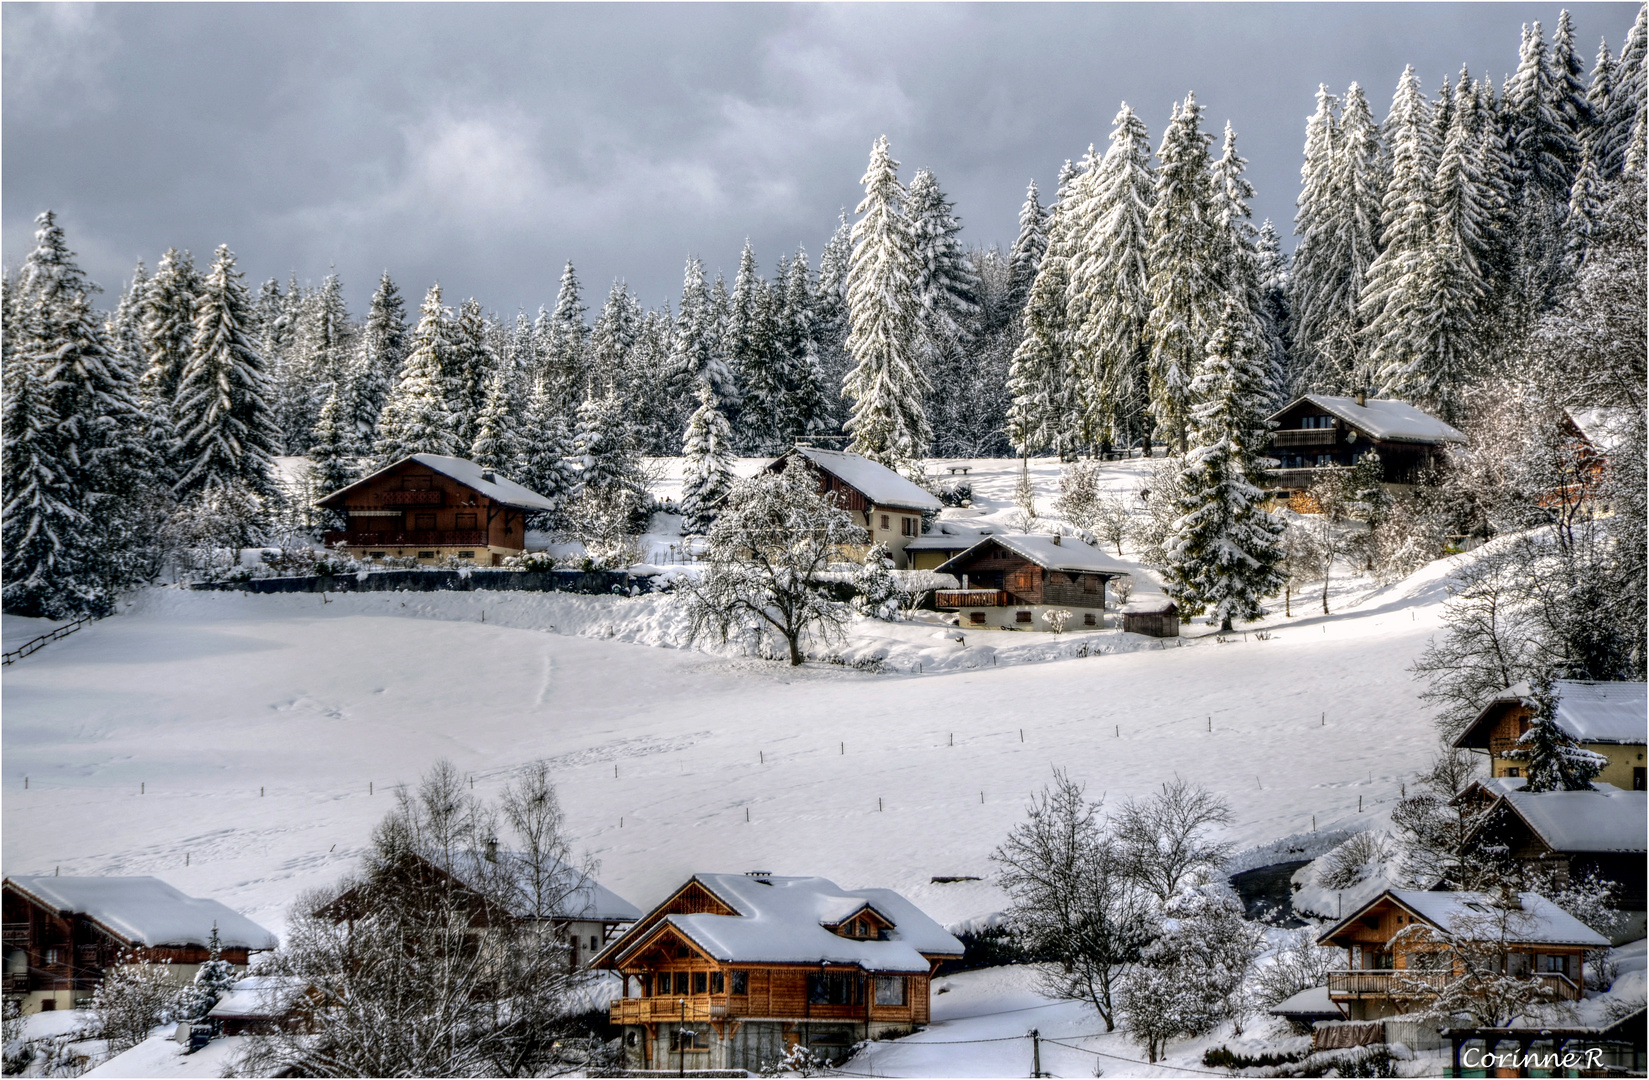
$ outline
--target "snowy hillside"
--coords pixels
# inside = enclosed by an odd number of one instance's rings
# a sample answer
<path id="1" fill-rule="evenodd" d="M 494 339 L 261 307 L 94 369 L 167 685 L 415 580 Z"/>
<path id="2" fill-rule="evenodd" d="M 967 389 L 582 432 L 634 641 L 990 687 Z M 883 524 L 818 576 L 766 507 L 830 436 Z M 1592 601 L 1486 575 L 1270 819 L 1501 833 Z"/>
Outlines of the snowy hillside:
<path id="1" fill-rule="evenodd" d="M 189 893 L 219 898 L 278 930 L 293 896 L 346 870 L 389 805 L 385 790 L 447 755 L 487 790 L 528 759 L 550 758 L 577 833 L 602 862 L 602 881 L 643 907 L 693 871 L 754 869 L 826 875 L 844 885 L 898 888 L 943 922 L 990 912 L 1002 902 L 989 882 L 933 885 L 931 876 L 990 876 L 989 853 L 1057 763 L 1115 802 L 1181 774 L 1228 794 L 1237 815 L 1232 838 L 1247 846 L 1305 830 L 1353 827 L 1380 813 L 1431 752 L 1435 738 L 1405 669 L 1437 626 L 1444 562 L 1332 615 L 1271 619 L 1271 640 L 1188 638 L 1180 648 L 1115 633 L 1090 635 L 1124 647 L 1058 662 L 931 666 L 917 676 L 812 664 L 804 670 L 668 647 L 673 616 L 656 601 L 516 594 L 272 596 L 151 591 L 128 613 L 94 624 L 8 670 L 4 686 L 6 873 L 157 873 Z M 957 644 L 928 626 L 868 624 L 854 642 L 874 649 L 872 629 L 939 657 L 988 644 L 1011 661 L 1038 659 L 1029 650 L 1076 646 L 1081 637 L 990 633 Z"/>

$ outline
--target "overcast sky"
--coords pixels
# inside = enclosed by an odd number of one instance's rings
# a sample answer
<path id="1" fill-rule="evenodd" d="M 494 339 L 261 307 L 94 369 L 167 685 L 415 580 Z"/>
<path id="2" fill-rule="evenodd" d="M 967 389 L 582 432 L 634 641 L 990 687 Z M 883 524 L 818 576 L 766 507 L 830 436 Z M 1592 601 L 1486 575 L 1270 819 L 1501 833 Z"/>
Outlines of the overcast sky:
<path id="1" fill-rule="evenodd" d="M 1405 63 L 1413 63 L 1430 91 L 1465 63 L 1497 80 L 1516 67 L 1520 23 L 1542 19 L 1550 38 L 1558 4 L 1195 5 L 327 4 L 44 5 L 8 2 L 1 7 L 4 260 L 12 267 L 27 253 L 34 214 L 55 208 L 85 268 L 114 294 L 139 258 L 151 265 L 168 245 L 191 248 L 203 264 L 219 242 L 231 245 L 251 283 L 292 273 L 315 284 L 335 265 L 356 314 L 387 267 L 412 305 L 439 279 L 450 302 L 472 295 L 504 314 L 553 302 L 563 262 L 573 260 L 594 309 L 614 278 L 626 278 L 647 305 L 676 300 L 689 253 L 732 276 L 747 236 L 764 271 L 801 243 L 815 262 L 842 206 L 852 211 L 872 141 L 886 132 L 905 179 L 928 166 L 957 206 L 967 243 L 1010 245 L 1028 179 L 1050 194 L 1061 162 L 1105 141 L 1120 101 L 1134 105 L 1158 142 L 1173 102 L 1194 90 L 1215 133 L 1230 120 L 1260 195 L 1254 210 L 1289 234 L 1304 130 L 1318 84 L 1362 83 L 1381 117 Z M 1616 55 L 1638 7 L 1629 3 L 1571 6 L 1588 71 L 1601 35 Z"/>

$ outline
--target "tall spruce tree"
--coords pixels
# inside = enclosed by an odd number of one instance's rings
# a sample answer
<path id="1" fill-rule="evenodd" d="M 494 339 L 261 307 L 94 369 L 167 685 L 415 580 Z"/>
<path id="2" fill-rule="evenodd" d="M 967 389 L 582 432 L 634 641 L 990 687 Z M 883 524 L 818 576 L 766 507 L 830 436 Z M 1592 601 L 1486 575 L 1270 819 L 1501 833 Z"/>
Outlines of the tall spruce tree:
<path id="1" fill-rule="evenodd" d="M 140 402 L 153 424 L 170 432 L 173 425 L 171 409 L 192 338 L 196 298 L 202 286 L 190 252 L 169 248 L 162 256 L 145 293 L 140 312 L 142 341 L 147 363 L 140 384 Z"/>
<path id="2" fill-rule="evenodd" d="M 460 454 L 466 452 L 477 438 L 489 384 L 501 365 L 492 341 L 491 329 L 478 301 L 471 298 L 461 302 L 454 325 L 449 367 L 444 372 L 448 411 L 454 427 L 454 437 Z"/>
<path id="3" fill-rule="evenodd" d="M 1047 247 L 1048 212 L 1042 207 L 1036 183 L 1033 178 L 1027 188 L 1026 199 L 1019 214 L 1019 231 L 1009 254 L 1010 273 L 1006 302 L 1014 313 L 1022 312 L 1028 299 L 1031 287 Z"/>
<path id="4" fill-rule="evenodd" d="M 732 430 L 714 394 L 706 387 L 700 387 L 699 407 L 689 419 L 682 449 L 684 461 L 681 506 L 684 533 L 688 535 L 705 535 L 713 523 L 721 502 L 730 489 L 735 478 L 732 465 Z"/>
<path id="5" fill-rule="evenodd" d="M 850 449 L 891 467 L 912 466 L 925 455 L 932 439 L 924 404 L 930 385 L 922 363 L 922 310 L 919 292 L 920 271 L 911 224 L 904 213 L 904 193 L 897 176 L 898 163 L 891 157 L 885 134 L 874 144 L 863 183 L 866 195 L 854 212 L 861 215 L 852 230 L 853 248 L 847 284 L 847 299 L 851 330 L 846 345 L 855 365 L 843 381 L 844 396 L 853 402 L 846 429 L 853 437 Z"/>
<path id="6" fill-rule="evenodd" d="M 1279 409 L 1304 391 L 1303 385 L 1292 355 L 1293 317 L 1290 300 L 1291 272 L 1288 256 L 1282 252 L 1280 236 L 1271 220 L 1266 218 L 1260 226 L 1257 242 L 1260 284 L 1260 318 L 1267 359 L 1267 377 L 1271 392 L 1271 405 Z"/>
<path id="7" fill-rule="evenodd" d="M 269 401 L 270 384 L 265 365 L 246 329 L 252 313 L 235 257 L 225 244 L 216 249 L 213 264 L 202 284 L 188 358 L 178 384 L 173 415 L 180 473 L 173 489 L 183 498 L 216 495 L 237 487 L 264 497 L 275 495 L 272 457 L 278 452 L 280 436 Z"/>
<path id="8" fill-rule="evenodd" d="M 922 311 L 921 318 L 931 360 L 968 342 L 973 321 L 978 313 L 979 280 L 959 238 L 962 227 L 931 169 L 922 169 L 912 178 L 906 202 L 906 212 L 912 236 L 918 273 L 917 289 Z"/>
<path id="9" fill-rule="evenodd" d="M 497 370 L 489 381 L 474 440 L 468 449 L 468 457 L 482 466 L 513 475 L 519 472 L 522 455 L 519 421 L 520 410 L 515 399 L 515 382 L 505 370 Z"/>
<path id="10" fill-rule="evenodd" d="M 555 529 L 560 527 L 562 513 L 577 493 L 579 479 L 577 466 L 572 459 L 574 453 L 573 436 L 555 393 L 546 386 L 543 380 L 537 380 L 527 402 L 522 431 L 522 453 L 518 478 L 522 484 L 554 504 L 554 509 L 539 516 L 536 524 L 538 528 Z"/>
<path id="11" fill-rule="evenodd" d="M 1641 130 L 1646 98 L 1646 64 L 1649 60 L 1649 5 L 1641 6 L 1619 56 L 1610 88 L 1607 108 L 1599 122 L 1602 131 L 1601 140 L 1606 148 L 1597 161 L 1600 174 L 1606 180 L 1619 176 L 1625 169 L 1635 130 Z"/>
<path id="12" fill-rule="evenodd" d="M 786 366 L 776 346 L 772 298 L 764 280 L 760 277 L 751 244 L 746 240 L 728 307 L 724 339 L 728 360 L 741 391 L 739 413 L 740 445 L 755 455 L 775 453 L 780 447 L 783 405 L 786 389 Z"/>
<path id="13" fill-rule="evenodd" d="M 412 335 L 410 351 L 399 378 L 379 418 L 374 449 L 377 466 L 381 468 L 418 452 L 452 456 L 460 450 L 448 390 L 448 374 L 455 366 L 456 343 L 451 311 L 442 304 L 442 290 L 438 283 L 431 286 L 421 306 L 420 319 Z"/>
<path id="14" fill-rule="evenodd" d="M 1011 446 L 1023 457 L 1051 448 L 1063 458 L 1073 455 L 1075 448 L 1065 438 L 1073 429 L 1064 416 L 1070 401 L 1070 343 L 1066 317 L 1068 259 L 1052 244 L 1036 275 L 1023 315 L 1023 333 L 1009 364 L 1008 387 L 1011 398 L 1007 419 L 1007 433 Z"/>
<path id="15" fill-rule="evenodd" d="M 397 286 L 385 269 L 371 298 L 367 317 L 358 338 L 352 370 L 353 389 L 351 395 L 356 438 L 364 445 L 371 445 L 378 419 L 404 363 L 407 349 L 407 332 L 405 304 Z"/>
<path id="16" fill-rule="evenodd" d="M 670 362 L 672 387 L 679 400 L 696 400 L 698 385 L 708 385 L 728 409 L 735 409 L 739 403 L 739 392 L 735 378 L 721 350 L 721 331 L 706 283 L 702 263 L 695 257 L 687 261 L 679 315 L 675 321 Z"/>
<path id="17" fill-rule="evenodd" d="M 1280 527 L 1260 506 L 1265 495 L 1256 484 L 1268 462 L 1262 455 L 1268 439 L 1267 406 L 1264 382 L 1263 345 L 1255 339 L 1253 317 L 1236 299 L 1227 297 L 1192 387 L 1191 445 L 1180 477 L 1178 507 L 1181 516 L 1174 522 L 1165 571 L 1170 593 L 1189 614 L 1207 611 L 1229 632 L 1235 620 L 1252 620 L 1264 614 L 1261 599 L 1282 586 Z"/>
<path id="18" fill-rule="evenodd" d="M 1200 129 L 1202 108 L 1189 93 L 1182 106 L 1176 106 L 1159 148 L 1154 199 L 1150 212 L 1149 285 L 1151 309 L 1146 332 L 1150 347 L 1150 409 L 1158 429 L 1175 452 L 1184 452 L 1187 446 L 1191 400 L 1190 383 L 1199 367 L 1223 299 L 1218 262 L 1219 246 L 1208 152 L 1211 137 Z"/>
<path id="19" fill-rule="evenodd" d="M 587 371 L 585 349 L 588 332 L 585 322 L 586 309 L 582 302 L 581 289 L 572 262 L 568 261 L 561 276 L 555 309 L 548 322 L 544 345 L 544 373 L 550 381 L 550 385 L 560 396 L 564 406 L 569 408 L 582 398 L 587 388 Z"/>

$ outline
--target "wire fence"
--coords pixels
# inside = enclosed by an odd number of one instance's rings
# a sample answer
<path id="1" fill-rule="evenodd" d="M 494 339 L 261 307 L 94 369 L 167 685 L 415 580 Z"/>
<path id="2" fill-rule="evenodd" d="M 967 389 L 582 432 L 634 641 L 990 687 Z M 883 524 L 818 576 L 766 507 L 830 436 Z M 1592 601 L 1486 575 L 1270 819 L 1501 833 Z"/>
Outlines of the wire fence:
<path id="1" fill-rule="evenodd" d="M 101 616 L 83 615 L 65 625 L 30 640 L 15 650 L 5 652 L 0 657 L 0 665 L 10 665 L 18 660 L 35 652 L 47 644 L 67 636 Z"/>

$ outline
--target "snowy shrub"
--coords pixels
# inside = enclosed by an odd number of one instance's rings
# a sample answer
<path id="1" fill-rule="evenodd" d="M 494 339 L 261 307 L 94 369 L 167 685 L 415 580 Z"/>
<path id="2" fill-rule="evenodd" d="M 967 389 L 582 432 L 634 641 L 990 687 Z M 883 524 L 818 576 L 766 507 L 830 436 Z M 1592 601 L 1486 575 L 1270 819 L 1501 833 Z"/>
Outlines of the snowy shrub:
<path id="1" fill-rule="evenodd" d="M 178 993 L 176 1011 L 179 1019 L 204 1019 L 209 1011 L 226 996 L 238 977 L 233 965 L 222 959 L 222 945 L 215 922 L 208 945 L 209 959 L 200 966 L 193 982 Z"/>
<path id="2" fill-rule="evenodd" d="M 1140 481 L 1136 494 L 1139 501 L 1144 504 L 1146 513 L 1133 521 L 1133 545 L 1144 562 L 1157 567 L 1166 566 L 1168 559 L 1168 546 L 1173 536 L 1173 527 L 1180 515 L 1178 507 L 1180 494 L 1182 463 L 1180 459 L 1170 457 L 1154 462 L 1147 476 Z"/>
<path id="3" fill-rule="evenodd" d="M 855 592 L 853 603 L 856 610 L 867 617 L 884 621 L 895 621 L 898 617 L 904 596 L 892 569 L 893 561 L 885 545 L 878 543 L 867 553 L 864 562 L 854 573 L 852 582 Z"/>
<path id="4" fill-rule="evenodd" d="M 1328 972 L 1344 965 L 1344 954 L 1341 949 L 1316 945 L 1317 929 L 1311 926 L 1304 926 L 1293 930 L 1271 956 L 1270 962 L 1259 967 L 1254 978 L 1254 998 L 1261 1005 L 1270 1008 L 1303 990 L 1326 984 Z"/>
<path id="5" fill-rule="evenodd" d="M 112 1051 L 118 1053 L 144 1040 L 155 1026 L 173 1019 L 180 988 L 170 977 L 167 966 L 144 961 L 140 963 L 125 962 L 105 970 L 104 978 L 95 991 L 90 1009 Z"/>
<path id="6" fill-rule="evenodd" d="M 1384 838 L 1372 831 L 1358 832 L 1323 856 L 1318 865 L 1317 882 L 1323 888 L 1334 890 L 1348 889 L 1381 871 L 1391 859 L 1391 853 Z"/>
<path id="7" fill-rule="evenodd" d="M 1028 474 L 1028 464 L 1022 461 L 1021 473 L 1017 480 L 1014 495 L 1014 503 L 1016 511 L 1012 519 L 1013 526 L 1020 531 L 1028 531 L 1038 519 L 1035 491 Z"/>
<path id="8" fill-rule="evenodd" d="M 1069 609 L 1057 609 L 1044 612 L 1042 616 L 1043 620 L 1054 634 L 1062 634 L 1073 614 Z"/>
<path id="9" fill-rule="evenodd" d="M 1101 504 L 1099 484 L 1099 466 L 1092 462 L 1073 462 L 1062 469 L 1059 485 L 1059 492 L 1052 504 L 1052 511 L 1078 529 L 1089 530 L 1098 522 Z"/>
<path id="10" fill-rule="evenodd" d="M 760 1075 L 764 1077 L 777 1077 L 789 1074 L 810 1077 L 829 1067 L 829 1063 L 799 1043 L 788 1045 L 784 1057 L 763 1063 L 760 1069 Z"/>
<path id="11" fill-rule="evenodd" d="M 1269 1052 L 1246 1053 L 1232 1050 L 1224 1045 L 1216 1045 L 1204 1050 L 1203 1065 L 1209 1068 L 1234 1070 L 1252 1068 L 1269 1068 L 1301 1061 L 1306 1055 L 1301 1053 L 1280 1051 L 1275 1053 Z"/>
<path id="12" fill-rule="evenodd" d="M 525 571 L 541 572 L 555 569 L 557 565 L 556 557 L 547 552 L 527 552 L 518 556 L 508 556 L 503 561 L 503 566 L 507 568 Z"/>
<path id="13" fill-rule="evenodd" d="M 971 506 L 973 495 L 973 488 L 969 481 L 964 479 L 939 483 L 936 495 L 946 507 L 962 507 Z"/>
<path id="14" fill-rule="evenodd" d="M 1134 584 L 1132 575 L 1124 574 L 1111 579 L 1109 583 L 1113 598 L 1118 606 L 1123 606 L 1127 604 L 1133 590 Z"/>

